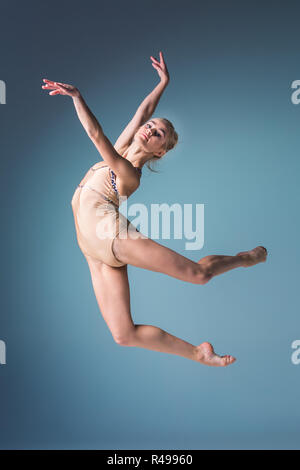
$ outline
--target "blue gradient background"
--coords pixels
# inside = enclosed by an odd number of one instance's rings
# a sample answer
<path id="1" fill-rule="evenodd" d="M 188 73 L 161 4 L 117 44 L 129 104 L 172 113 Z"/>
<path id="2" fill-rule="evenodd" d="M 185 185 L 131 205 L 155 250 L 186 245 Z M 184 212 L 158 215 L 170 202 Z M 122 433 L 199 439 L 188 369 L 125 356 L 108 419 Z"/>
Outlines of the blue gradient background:
<path id="1" fill-rule="evenodd" d="M 291 341 L 300 338 L 299 309 L 299 175 L 300 107 L 291 103 L 291 82 L 300 78 L 299 31 L 300 6 L 298 2 L 213 1 L 102 2 L 98 1 L 45 3 L 1 1 L 1 75 L 7 86 L 7 104 L 0 106 L 1 129 L 2 251 L 0 337 L 7 344 L 7 364 L 0 366 L 0 448 L 48 449 L 298 449 L 300 425 L 299 395 L 300 367 L 291 363 Z M 154 115 L 170 118 L 179 133 L 179 144 L 160 164 L 157 176 L 144 168 L 141 186 L 128 203 L 205 203 L 205 244 L 201 251 L 184 251 L 184 240 L 160 240 L 165 245 L 196 261 L 209 254 L 232 254 L 262 244 L 270 251 L 268 262 L 246 270 L 238 269 L 217 277 L 205 286 L 190 285 L 157 273 L 128 266 L 134 322 L 156 325 L 194 344 L 210 340 L 218 353 L 235 355 L 238 361 L 229 368 L 209 368 L 177 356 L 116 345 L 99 311 L 92 288 L 88 267 L 77 245 L 70 203 L 74 189 L 87 169 L 100 158 L 78 120 L 71 99 L 60 96 L 51 97 L 41 89 L 43 77 L 76 85 L 113 143 L 144 98 L 159 81 L 149 56 L 158 56 L 159 49 L 163 51 L 172 78 Z"/>

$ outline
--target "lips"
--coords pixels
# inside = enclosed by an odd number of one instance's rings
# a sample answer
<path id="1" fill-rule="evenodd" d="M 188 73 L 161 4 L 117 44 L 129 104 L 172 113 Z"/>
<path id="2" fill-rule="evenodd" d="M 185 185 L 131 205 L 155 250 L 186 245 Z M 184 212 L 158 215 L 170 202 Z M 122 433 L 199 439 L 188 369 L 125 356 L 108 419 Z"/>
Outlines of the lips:
<path id="1" fill-rule="evenodd" d="M 146 138 L 147 142 L 149 140 L 146 134 L 144 133 L 141 134 Z"/>

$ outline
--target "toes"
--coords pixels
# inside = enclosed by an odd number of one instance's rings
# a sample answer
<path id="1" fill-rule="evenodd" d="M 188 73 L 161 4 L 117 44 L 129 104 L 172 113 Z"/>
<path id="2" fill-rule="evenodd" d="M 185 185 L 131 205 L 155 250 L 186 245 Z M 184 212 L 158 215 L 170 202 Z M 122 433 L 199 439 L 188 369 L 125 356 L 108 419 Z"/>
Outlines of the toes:
<path id="1" fill-rule="evenodd" d="M 268 252 L 266 248 L 262 246 L 259 247 L 261 248 L 265 251 L 263 253 L 263 257 L 262 261 L 266 261 L 268 254 Z"/>
<path id="2" fill-rule="evenodd" d="M 226 366 L 232 364 L 236 360 L 233 356 L 227 355 L 223 357 L 222 361 L 224 366 Z"/>

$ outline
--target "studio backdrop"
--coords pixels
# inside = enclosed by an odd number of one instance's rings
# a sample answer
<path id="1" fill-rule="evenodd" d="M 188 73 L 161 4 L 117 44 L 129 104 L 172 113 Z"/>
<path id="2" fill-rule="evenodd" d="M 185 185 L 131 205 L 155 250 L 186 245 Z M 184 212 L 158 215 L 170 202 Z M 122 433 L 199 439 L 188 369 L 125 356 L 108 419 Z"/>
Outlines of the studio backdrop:
<path id="1" fill-rule="evenodd" d="M 167 0 L 158 2 L 122 1 L 62 1 L 53 4 L 2 0 L 0 41 L 1 197 L 2 227 L 0 345 L 0 448 L 10 449 L 299 449 L 300 416 L 299 401 L 300 370 L 299 269 L 299 180 L 300 106 L 299 3 L 295 1 L 225 1 L 206 2 Z M 158 59 L 162 50 L 171 79 L 152 116 L 171 120 L 178 135 L 178 145 L 156 164 L 154 173 L 144 166 L 140 186 L 128 201 L 128 219 L 134 223 L 140 206 L 147 209 L 149 237 L 194 262 L 209 255 L 234 255 L 261 245 L 268 249 L 267 261 L 246 269 L 242 267 L 215 277 L 205 285 L 189 283 L 164 274 L 128 265 L 132 319 L 135 324 L 153 325 L 196 346 L 209 341 L 219 355 L 233 355 L 237 360 L 228 367 L 209 367 L 176 355 L 116 344 L 102 316 L 94 294 L 89 268 L 77 242 L 70 199 L 86 171 L 103 159 L 80 124 L 70 96 L 50 95 L 42 89 L 43 78 L 77 86 L 112 145 L 132 118 L 141 102 L 160 81 L 156 70 L 151 65 L 150 55 Z M 170 233 L 151 233 L 151 214 L 155 205 L 191 207 L 192 223 L 184 229 L 183 220 L 170 213 Z"/>

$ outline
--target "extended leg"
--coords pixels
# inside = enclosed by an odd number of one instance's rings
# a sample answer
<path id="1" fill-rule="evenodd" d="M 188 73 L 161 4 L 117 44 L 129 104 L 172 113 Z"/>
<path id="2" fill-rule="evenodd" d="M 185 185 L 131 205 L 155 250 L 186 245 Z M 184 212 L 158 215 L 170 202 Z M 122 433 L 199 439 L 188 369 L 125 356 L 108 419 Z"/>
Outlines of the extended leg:
<path id="1" fill-rule="evenodd" d="M 197 284 L 204 284 L 217 275 L 238 267 L 257 264 L 258 262 L 265 261 L 266 255 L 266 250 L 262 247 L 258 247 L 253 250 L 232 256 L 215 255 L 207 256 L 196 262 L 189 259 L 149 238 L 141 238 L 133 239 L 129 237 L 125 239 L 121 239 L 117 237 L 113 243 L 113 250 L 117 259 L 127 264 L 154 271 L 163 273 L 181 280 Z"/>

